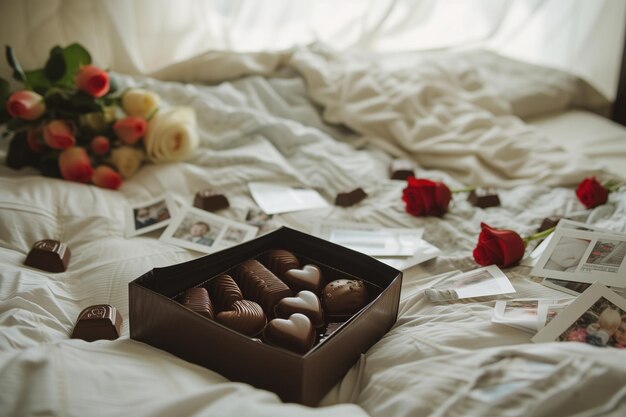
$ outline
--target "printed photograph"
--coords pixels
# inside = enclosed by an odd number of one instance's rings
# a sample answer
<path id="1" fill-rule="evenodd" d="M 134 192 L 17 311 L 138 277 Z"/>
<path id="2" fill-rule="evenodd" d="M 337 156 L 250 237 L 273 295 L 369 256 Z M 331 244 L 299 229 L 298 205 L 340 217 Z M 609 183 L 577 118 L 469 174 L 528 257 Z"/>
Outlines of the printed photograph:
<path id="1" fill-rule="evenodd" d="M 530 300 L 526 301 L 511 301 L 507 302 L 503 314 L 507 318 L 516 319 L 533 318 L 537 316 L 538 312 L 538 300 Z"/>
<path id="2" fill-rule="evenodd" d="M 215 242 L 224 225 L 225 224 L 200 216 L 193 212 L 188 212 L 185 216 L 180 224 L 172 236 L 172 237 L 190 242 L 196 244 L 211 247 Z"/>
<path id="3" fill-rule="evenodd" d="M 247 231 L 233 226 L 228 226 L 222 237 L 223 240 L 234 244 L 242 242 L 245 239 Z"/>
<path id="4" fill-rule="evenodd" d="M 166 195 L 154 199 L 130 206 L 126 207 L 126 224 L 125 233 L 127 237 L 133 236 L 150 232 L 166 226 L 170 223 L 175 213 L 176 205 L 171 196 Z"/>
<path id="5" fill-rule="evenodd" d="M 591 241 L 586 239 L 581 239 L 568 236 L 562 236 L 550 255 L 549 259 L 544 266 L 544 269 L 558 271 L 571 272 L 576 270 L 581 260 Z"/>
<path id="6" fill-rule="evenodd" d="M 482 270 L 472 274 L 467 275 L 457 280 L 452 282 L 452 286 L 449 288 L 454 288 L 456 289 L 485 282 L 494 279 L 493 275 L 487 270 Z"/>
<path id="7" fill-rule="evenodd" d="M 562 341 L 573 341 L 585 343 L 601 347 L 611 346 L 609 347 L 624 348 L 626 345 L 626 312 L 612 303 L 604 297 L 601 297 L 586 311 L 564 332 L 559 336 L 557 340 Z"/>
<path id="8" fill-rule="evenodd" d="M 626 255 L 626 242 L 611 240 L 601 240 L 599 239 L 594 246 L 586 261 L 586 264 L 596 265 L 605 268 L 599 268 L 608 272 L 617 272 L 620 266 L 623 262 Z"/>
<path id="9" fill-rule="evenodd" d="M 264 212 L 259 208 L 250 208 L 247 213 L 245 219 L 245 223 L 259 228 L 258 235 L 261 235 L 277 229 L 280 226 L 273 219 L 274 215 L 269 215 Z"/>

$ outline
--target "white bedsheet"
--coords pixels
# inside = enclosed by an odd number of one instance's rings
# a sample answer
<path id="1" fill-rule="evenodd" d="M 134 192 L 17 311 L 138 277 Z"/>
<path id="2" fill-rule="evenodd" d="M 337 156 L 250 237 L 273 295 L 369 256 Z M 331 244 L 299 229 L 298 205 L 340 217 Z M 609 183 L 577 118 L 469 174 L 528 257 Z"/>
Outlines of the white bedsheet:
<path id="1" fill-rule="evenodd" d="M 546 215 L 564 215 L 626 233 L 626 192 L 613 193 L 606 205 L 588 212 L 577 200 L 572 189 L 551 184 L 569 184 L 589 174 L 605 174 L 583 157 L 573 158 L 556 148 L 540 148 L 551 155 L 537 163 L 547 171 L 537 177 L 527 157 L 535 154 L 533 130 L 508 113 L 506 102 L 481 87 L 480 79 L 453 78 L 453 69 L 424 67 L 422 77 L 406 73 L 388 78 L 362 70 L 345 74 L 323 54 L 304 51 L 291 57 L 290 66 L 304 74 L 304 81 L 288 68 L 279 70 L 273 78 L 253 76 L 211 87 L 123 77 L 122 84 L 139 84 L 156 91 L 170 104 L 194 106 L 198 115 L 202 146 L 192 160 L 182 163 L 146 166 L 117 192 L 38 176 L 31 170 L 16 172 L 0 167 L 0 415 L 133 416 L 296 416 L 430 416 L 455 415 L 546 416 L 624 415 L 626 405 L 626 352 L 572 343 L 530 344 L 528 334 L 490 322 L 493 299 L 433 304 L 424 299 L 423 290 L 433 282 L 433 275 L 452 270 L 468 270 L 476 267 L 471 255 L 482 221 L 530 235 Z M 159 231 L 130 239 L 124 238 L 124 206 L 167 192 L 190 204 L 196 191 L 211 185 L 225 189 L 232 207 L 220 214 L 240 221 L 254 204 L 245 185 L 250 181 L 294 181 L 316 188 L 330 201 L 338 190 L 362 185 L 369 197 L 356 207 L 299 212 L 277 216 L 283 224 L 309 232 L 314 219 L 335 219 L 376 223 L 388 227 L 424 227 L 424 238 L 444 250 L 442 257 L 405 272 L 398 323 L 360 359 L 316 409 L 281 402 L 274 394 L 227 380 L 211 371 L 185 362 L 165 352 L 128 339 L 128 283 L 151 268 L 182 262 L 201 255 L 158 241 Z M 387 180 L 390 155 L 380 149 L 398 150 L 435 163 L 438 169 L 419 168 L 417 175 L 445 181 L 452 188 L 496 178 L 503 207 L 480 210 L 469 205 L 462 194 L 455 195 L 449 213 L 442 218 L 415 218 L 406 214 L 400 197 L 404 182 Z M 117 306 L 125 320 L 121 340 L 88 343 L 68 338 L 78 314 L 87 305 L 107 303 Z M 42 238 L 57 238 L 70 246 L 73 255 L 66 273 L 52 274 L 22 265 L 31 243 Z M 520 296 L 553 296 L 558 293 L 530 280 L 526 266 L 506 270 Z M 421 99 L 400 104 L 401 89 L 384 101 L 375 98 L 384 86 L 402 81 Z M 439 119 L 428 127 L 454 130 L 434 140 L 424 132 L 426 114 L 439 111 Z M 446 86 L 430 87 L 444 73 L 455 87 L 472 85 L 472 89 L 459 92 Z M 499 176 L 498 157 L 508 161 L 507 175 Z M 325 123 L 311 97 L 324 106 Z M 485 161 L 477 157 L 482 151 L 494 153 Z M 456 158 L 460 168 L 446 173 Z M 518 160 L 517 150 L 528 155 Z"/>

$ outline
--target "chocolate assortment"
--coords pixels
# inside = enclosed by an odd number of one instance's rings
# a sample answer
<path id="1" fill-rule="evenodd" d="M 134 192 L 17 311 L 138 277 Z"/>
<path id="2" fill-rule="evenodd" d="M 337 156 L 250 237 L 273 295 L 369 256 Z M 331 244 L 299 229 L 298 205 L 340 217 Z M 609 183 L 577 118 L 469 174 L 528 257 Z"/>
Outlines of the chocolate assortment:
<path id="1" fill-rule="evenodd" d="M 203 190 L 196 193 L 194 200 L 193 206 L 204 210 L 212 212 L 224 209 L 229 208 L 229 200 L 225 197 L 221 191 L 215 188 L 208 188 Z"/>
<path id="2" fill-rule="evenodd" d="M 500 200 L 497 194 L 489 190 L 481 189 L 476 189 L 469 192 L 468 196 L 467 201 L 474 206 L 481 208 L 495 207 L 501 205 Z"/>
<path id="3" fill-rule="evenodd" d="M 262 342 L 298 353 L 305 353 L 317 343 L 329 337 L 335 329 L 366 305 L 370 298 L 364 281 L 357 279 L 334 279 L 336 272 L 331 272 L 325 281 L 323 270 L 320 266 L 308 263 L 303 266 L 296 255 L 286 250 L 276 249 L 259 255 L 258 259 L 247 259 L 224 273 L 209 279 L 201 286 L 184 291 L 177 299 L 184 306 L 235 331 L 252 338 L 259 338 Z"/>
<path id="4" fill-rule="evenodd" d="M 122 323 L 122 318 L 118 310 L 113 306 L 106 304 L 93 305 L 86 308 L 80 313 L 70 338 L 81 339 L 90 342 L 103 339 L 108 340 L 115 340 L 120 336 Z"/>
<path id="5" fill-rule="evenodd" d="M 71 254 L 69 247 L 65 244 L 53 239 L 44 239 L 34 243 L 25 260 L 24 264 L 31 267 L 51 272 L 64 272 L 67 268 Z"/>

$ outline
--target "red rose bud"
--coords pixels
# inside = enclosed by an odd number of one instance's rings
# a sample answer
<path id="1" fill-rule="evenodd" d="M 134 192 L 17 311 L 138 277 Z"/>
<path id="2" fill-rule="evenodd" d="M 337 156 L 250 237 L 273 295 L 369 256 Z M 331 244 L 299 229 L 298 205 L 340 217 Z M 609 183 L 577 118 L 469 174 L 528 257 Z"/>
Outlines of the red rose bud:
<path id="1" fill-rule="evenodd" d="M 523 239 L 515 232 L 511 230 L 502 230 L 493 228 L 484 223 L 481 223 L 481 231 L 477 245 L 473 251 L 473 257 L 478 264 L 485 266 L 494 264 L 500 267 L 507 267 L 515 264 L 521 260 L 525 251 L 525 244 Z"/>
<path id="2" fill-rule="evenodd" d="M 73 147 L 63 150 L 59 157 L 59 166 L 63 179 L 86 183 L 90 182 L 93 174 L 93 170 L 89 158 L 85 149 L 81 147 Z"/>
<path id="3" fill-rule="evenodd" d="M 40 117 L 46 111 L 45 103 L 42 96 L 32 91 L 22 90 L 13 93 L 9 98 L 6 105 L 7 112 L 13 117 L 15 117 L 27 120 L 34 120 Z"/>
<path id="4" fill-rule="evenodd" d="M 116 134 L 124 143 L 132 145 L 138 141 L 146 133 L 147 127 L 147 121 L 140 117 L 134 116 L 130 116 L 119 120 L 114 124 L 113 128 Z"/>
<path id="5" fill-rule="evenodd" d="M 106 165 L 102 165 L 95 168 L 93 172 L 92 178 L 92 182 L 96 185 L 100 187 L 105 188 L 116 190 L 120 187 L 123 181 L 121 175 L 113 169 Z"/>
<path id="6" fill-rule="evenodd" d="M 35 128 L 28 129 L 27 136 L 27 143 L 30 149 L 34 153 L 39 154 L 44 152 L 46 148 L 42 136 L 43 128 L 39 127 Z"/>
<path id="7" fill-rule="evenodd" d="M 92 152 L 96 155 L 102 156 L 108 153 L 110 148 L 110 142 L 108 138 L 104 136 L 96 136 L 91 140 L 90 145 Z"/>
<path id="8" fill-rule="evenodd" d="M 451 192 L 445 184 L 425 179 L 419 179 L 412 177 L 408 177 L 408 186 L 404 189 L 402 198 L 406 205 L 406 211 L 410 214 L 416 216 L 425 216 L 429 215 L 440 216 L 444 215 L 447 211 L 451 198 Z"/>
<path id="9" fill-rule="evenodd" d="M 580 202 L 588 209 L 607 203 L 609 191 L 593 177 L 583 180 L 577 187 L 576 194 Z"/>
<path id="10" fill-rule="evenodd" d="M 63 120 L 53 120 L 44 127 L 44 142 L 50 147 L 54 149 L 66 149 L 73 146 L 76 142 L 73 132 L 72 126 L 67 122 Z"/>
<path id="11" fill-rule="evenodd" d="M 110 82 L 108 73 L 92 65 L 85 65 L 78 70 L 75 81 L 77 86 L 79 89 L 96 98 L 104 96 L 109 90 Z"/>

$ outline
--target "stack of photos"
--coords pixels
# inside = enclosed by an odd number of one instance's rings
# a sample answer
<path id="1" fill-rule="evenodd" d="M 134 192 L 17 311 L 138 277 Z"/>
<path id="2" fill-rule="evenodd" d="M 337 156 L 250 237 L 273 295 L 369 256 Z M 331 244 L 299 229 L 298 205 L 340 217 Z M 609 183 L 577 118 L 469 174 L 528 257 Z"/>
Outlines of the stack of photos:
<path id="1" fill-rule="evenodd" d="M 626 300 L 599 282 L 592 285 L 551 321 L 531 339 L 534 343 L 560 341 L 570 341 L 579 342 L 601 347 L 610 347 L 623 349 L 626 345 Z"/>
<path id="2" fill-rule="evenodd" d="M 578 229 L 562 228 L 557 227 L 550 240 L 531 272 L 532 275 L 559 280 L 590 284 L 597 280 L 605 285 L 621 289 L 626 288 L 626 235 L 604 232 Z"/>
<path id="3" fill-rule="evenodd" d="M 497 266 L 493 265 L 481 268 L 449 277 L 438 282 L 430 288 L 425 290 L 425 296 L 432 302 L 452 301 L 459 299 L 472 298 L 514 293 L 515 290 L 508 278 Z"/>

